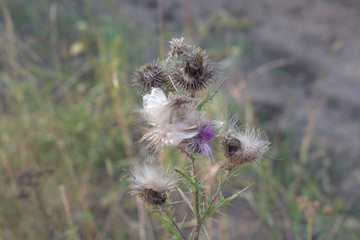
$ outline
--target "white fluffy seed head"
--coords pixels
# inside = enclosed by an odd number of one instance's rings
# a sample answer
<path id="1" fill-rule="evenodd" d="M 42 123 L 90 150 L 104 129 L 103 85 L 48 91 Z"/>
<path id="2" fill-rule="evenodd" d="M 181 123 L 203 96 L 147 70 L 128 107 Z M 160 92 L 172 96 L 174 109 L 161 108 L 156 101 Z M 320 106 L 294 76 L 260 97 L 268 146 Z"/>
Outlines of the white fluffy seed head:
<path id="1" fill-rule="evenodd" d="M 246 125 L 244 129 L 240 129 L 238 126 L 239 121 L 238 117 L 235 117 L 230 120 L 227 128 L 222 132 L 221 137 L 221 141 L 224 153 L 229 161 L 229 168 L 249 163 L 261 158 L 269 149 L 269 141 L 266 135 L 263 131 L 259 129 L 255 129 L 247 125 Z"/>
<path id="2" fill-rule="evenodd" d="M 149 142 L 148 147 L 158 149 L 164 146 L 176 146 L 184 140 L 196 136 L 199 128 L 204 121 L 203 118 L 203 112 L 196 111 L 192 104 L 194 100 L 188 97 L 179 95 L 170 95 L 168 98 L 160 88 L 153 88 L 150 94 L 148 94 L 143 97 L 144 107 L 142 112 L 144 117 L 148 122 L 151 127 L 147 131 L 142 138 L 141 141 L 146 140 Z"/>
<path id="3" fill-rule="evenodd" d="M 174 189 L 177 183 L 178 179 L 173 171 L 168 170 L 170 169 L 163 169 L 159 167 L 154 165 L 144 164 L 144 165 L 131 171 L 128 180 L 130 184 L 130 193 L 142 199 L 146 203 L 152 205 L 160 205 L 166 202 L 169 197 L 169 193 Z"/>
<path id="4" fill-rule="evenodd" d="M 166 107 L 170 102 L 168 100 L 164 92 L 159 88 L 153 88 L 151 92 L 151 94 L 148 94 L 144 95 L 143 100 L 143 114 L 146 120 L 152 125 L 156 125 L 162 122 L 162 120 L 168 118 L 170 113 Z"/>

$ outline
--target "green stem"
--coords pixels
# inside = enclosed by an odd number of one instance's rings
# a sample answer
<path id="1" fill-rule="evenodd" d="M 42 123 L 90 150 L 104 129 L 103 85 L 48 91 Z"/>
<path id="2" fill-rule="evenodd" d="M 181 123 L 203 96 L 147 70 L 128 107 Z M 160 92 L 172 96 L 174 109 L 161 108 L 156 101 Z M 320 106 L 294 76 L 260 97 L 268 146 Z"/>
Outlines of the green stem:
<path id="1" fill-rule="evenodd" d="M 199 211 L 199 193 L 197 183 L 198 183 L 197 178 L 197 166 L 195 160 L 192 160 L 192 176 L 194 179 L 196 184 L 194 187 L 194 206 L 196 218 L 196 222 L 197 222 L 194 235 L 194 240 L 198 240 L 200 236 L 201 223 L 201 219 Z"/>
<path id="2" fill-rule="evenodd" d="M 198 172 L 197 171 L 196 160 L 194 156 L 193 156 L 182 147 L 178 145 L 178 149 L 183 153 L 191 160 L 192 164 L 192 169 L 191 173 L 195 183 L 194 185 L 193 194 L 193 208 L 195 212 L 196 221 L 196 225 L 193 237 L 194 240 L 198 240 L 200 236 L 201 228 L 201 221 L 202 219 L 200 215 L 199 206 L 199 196 L 198 181 L 197 176 Z"/>
<path id="3" fill-rule="evenodd" d="M 216 193 L 215 194 L 212 198 L 210 204 L 207 209 L 206 212 L 207 213 L 209 212 L 211 208 L 221 191 L 224 186 L 227 183 L 228 179 L 229 175 L 230 177 L 231 170 L 228 170 L 226 175 L 224 179 L 222 180 L 222 184 L 220 185 L 219 186 Z"/>
<path id="4" fill-rule="evenodd" d="M 198 104 L 197 109 L 197 110 L 201 110 L 204 105 L 209 102 L 212 101 L 215 96 L 218 92 L 225 82 L 229 77 L 228 77 L 223 80 L 223 81 L 215 91 L 212 95 L 210 95 L 208 94 L 206 98 L 201 102 Z"/>
<path id="5" fill-rule="evenodd" d="M 307 240 L 312 240 L 313 230 L 313 218 L 311 217 L 306 220 L 308 220 L 307 223 Z"/>
<path id="6" fill-rule="evenodd" d="M 178 226 L 174 219 L 173 215 L 170 211 L 165 209 L 165 208 L 162 207 L 163 213 L 164 211 L 167 217 L 168 217 L 172 224 L 178 232 L 182 238 L 184 240 L 186 240 L 186 238 L 184 234 Z"/>
<path id="7" fill-rule="evenodd" d="M 205 220 L 209 214 L 211 214 L 210 212 L 217 198 L 225 184 L 226 184 L 231 173 L 231 170 L 228 170 L 226 176 L 222 180 L 222 184 L 220 184 L 218 188 L 216 193 L 215 194 L 212 198 L 209 205 L 206 210 L 204 215 L 200 222 L 200 229 L 202 226 L 203 223 L 204 225 Z"/>

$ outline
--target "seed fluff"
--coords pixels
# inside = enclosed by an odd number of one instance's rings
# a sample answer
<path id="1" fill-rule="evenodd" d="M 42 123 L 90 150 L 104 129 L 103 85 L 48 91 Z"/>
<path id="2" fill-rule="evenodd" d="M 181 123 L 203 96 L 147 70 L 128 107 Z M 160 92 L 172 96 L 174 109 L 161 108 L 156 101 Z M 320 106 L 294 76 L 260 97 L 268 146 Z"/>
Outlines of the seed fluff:
<path id="1" fill-rule="evenodd" d="M 163 146 L 175 146 L 181 143 L 185 139 L 191 138 L 197 135 L 199 127 L 203 125 L 203 112 L 196 111 L 194 104 L 194 99 L 181 95 L 176 95 L 170 94 L 167 98 L 163 91 L 158 88 L 153 88 L 151 93 L 144 96 L 143 101 L 144 107 L 142 111 L 144 117 L 148 122 L 150 126 L 140 141 L 148 140 L 148 148 L 160 149 Z"/>
<path id="2" fill-rule="evenodd" d="M 169 198 L 170 192 L 174 190 L 176 186 L 178 180 L 173 171 L 171 171 L 168 169 L 163 169 L 157 166 L 146 164 L 142 166 L 137 168 L 130 172 L 130 176 L 128 180 L 130 184 L 130 191 L 131 195 L 136 196 L 143 200 L 147 204 L 155 206 L 164 204 Z"/>
<path id="3" fill-rule="evenodd" d="M 269 149 L 269 142 L 264 132 L 259 129 L 257 130 L 247 125 L 244 129 L 241 129 L 237 126 L 238 120 L 235 116 L 230 122 L 229 127 L 222 132 L 221 137 L 221 142 L 225 155 L 229 161 L 229 168 L 231 168 L 255 161 L 257 159 L 261 158 Z"/>

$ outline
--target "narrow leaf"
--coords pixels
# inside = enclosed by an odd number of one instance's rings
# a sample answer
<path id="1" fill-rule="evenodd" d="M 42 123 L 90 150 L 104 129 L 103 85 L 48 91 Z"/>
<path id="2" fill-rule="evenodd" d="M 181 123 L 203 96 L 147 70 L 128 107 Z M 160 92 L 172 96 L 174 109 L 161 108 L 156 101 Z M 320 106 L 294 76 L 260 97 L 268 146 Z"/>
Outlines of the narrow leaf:
<path id="1" fill-rule="evenodd" d="M 153 215 L 166 227 L 179 239 L 181 239 L 182 238 L 178 231 L 177 230 L 172 224 L 170 220 L 161 215 L 158 211 L 153 211 L 151 208 L 147 207 L 145 208 Z"/>
<path id="2" fill-rule="evenodd" d="M 181 196 L 185 202 L 189 207 L 193 213 L 195 213 L 190 200 L 189 200 L 180 188 L 177 188 Z"/>

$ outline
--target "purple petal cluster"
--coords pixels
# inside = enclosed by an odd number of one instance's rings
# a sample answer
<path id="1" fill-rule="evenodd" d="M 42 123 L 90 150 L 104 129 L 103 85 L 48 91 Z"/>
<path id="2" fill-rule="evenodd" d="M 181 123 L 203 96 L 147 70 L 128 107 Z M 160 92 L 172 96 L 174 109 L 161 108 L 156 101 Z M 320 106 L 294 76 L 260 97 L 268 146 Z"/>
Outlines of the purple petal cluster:
<path id="1" fill-rule="evenodd" d="M 210 122 L 200 127 L 200 128 L 197 135 L 194 138 L 190 139 L 186 145 L 192 153 L 196 150 L 203 158 L 203 156 L 207 156 L 208 158 L 213 160 L 213 151 L 209 143 L 215 137 L 215 133 L 212 127 L 212 123 Z"/>

